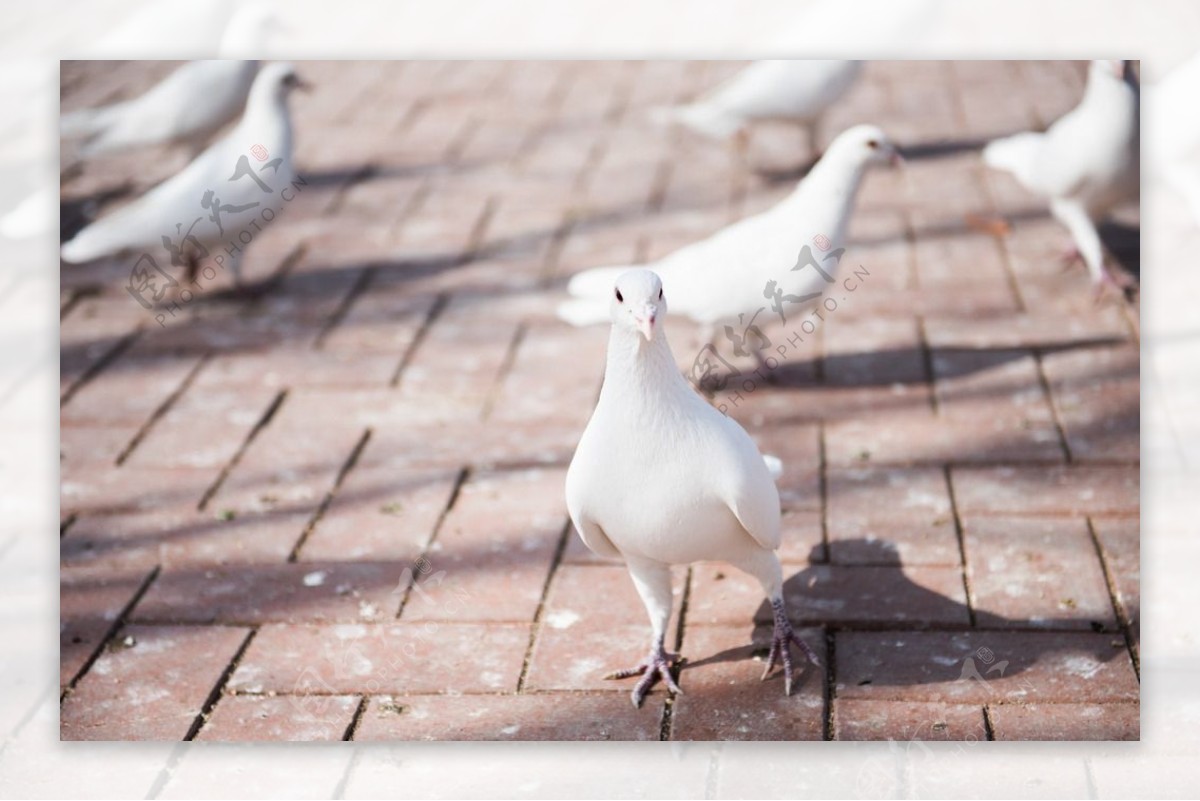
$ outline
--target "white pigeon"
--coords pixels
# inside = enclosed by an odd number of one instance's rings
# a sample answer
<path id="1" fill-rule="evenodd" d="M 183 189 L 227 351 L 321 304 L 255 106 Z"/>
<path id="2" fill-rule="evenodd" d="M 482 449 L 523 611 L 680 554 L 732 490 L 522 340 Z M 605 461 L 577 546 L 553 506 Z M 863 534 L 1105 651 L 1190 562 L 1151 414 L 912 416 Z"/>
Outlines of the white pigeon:
<path id="1" fill-rule="evenodd" d="M 126 251 L 162 252 L 168 242 L 180 250 L 180 256 L 187 259 L 189 277 L 193 277 L 199 262 L 207 251 L 222 268 L 229 266 L 239 284 L 242 253 L 237 237 L 248 225 L 279 209 L 295 176 L 292 154 L 293 134 L 287 101 L 292 89 L 306 87 L 289 63 L 272 63 L 262 68 L 254 81 L 242 119 L 229 134 L 211 145 L 186 168 L 130 204 L 84 228 L 60 249 L 64 262 L 80 263 Z"/>
<path id="2" fill-rule="evenodd" d="M 789 196 L 767 211 L 740 221 L 706 239 L 683 248 L 646 267 L 658 273 L 672 299 L 672 310 L 705 325 L 736 321 L 739 315 L 753 315 L 757 310 L 778 305 L 785 315 L 796 307 L 811 304 L 835 280 L 847 226 L 862 178 L 869 165 L 899 160 L 898 150 L 879 127 L 861 124 L 845 131 L 834 140 L 827 152 Z M 590 269 L 573 276 L 567 289 L 574 298 L 559 305 L 557 315 L 577 327 L 606 321 L 613 281 L 631 265 Z"/>
<path id="3" fill-rule="evenodd" d="M 124 59 L 189 60 L 209 56 L 221 39 L 235 6 L 234 0 L 157 0 L 142 5 L 98 36 L 93 31 L 84 45 L 84 52 L 89 58 Z M 111 12 L 105 16 L 111 18 Z"/>
<path id="4" fill-rule="evenodd" d="M 653 640 L 645 663 L 609 675 L 609 679 L 642 675 L 631 693 L 634 706 L 639 706 L 657 676 L 676 692 L 680 691 L 669 672 L 676 658 L 665 651 L 664 641 L 672 605 L 670 566 L 703 561 L 724 561 L 758 579 L 774 611 L 774 631 L 764 679 L 782 656 L 786 694 L 791 693 L 792 673 L 791 643 L 796 643 L 814 664 L 820 664 L 810 648 L 796 636 L 787 618 L 782 591 L 782 567 L 775 552 L 781 545 L 780 501 L 769 467 L 748 434 L 733 420 L 721 414 L 694 392 L 677 370 L 661 321 L 667 310 L 667 297 L 657 274 L 638 268 L 622 274 L 610 288 L 611 329 L 602 392 L 567 473 L 565 490 L 569 514 L 584 543 L 599 556 L 623 558 L 650 618 Z"/>
<path id="5" fill-rule="evenodd" d="M 1078 255 L 1082 257 L 1097 288 L 1121 285 L 1104 266 L 1102 244 L 1095 225 L 1118 204 L 1138 197 L 1140 178 L 1139 155 L 1139 91 L 1128 64 L 1118 61 L 1094 61 L 1090 65 L 1086 90 L 1081 103 L 1054 123 L 1043 133 L 1027 132 L 990 142 L 983 151 L 983 159 L 989 166 L 1011 172 L 1027 189 L 1049 199 L 1051 213 L 1071 232 Z"/>
<path id="6" fill-rule="evenodd" d="M 1200 109 L 1194 101 L 1200 93 L 1200 51 L 1179 65 L 1148 91 L 1147 113 L 1149 124 L 1147 128 L 1154 142 L 1146 150 L 1153 159 L 1155 177 L 1167 183 L 1186 201 L 1196 223 L 1200 225 Z"/>
<path id="7" fill-rule="evenodd" d="M 54 222 L 58 216 L 58 193 L 51 185 L 32 192 L 21 202 L 0 219 L 0 234 L 8 239 L 23 239 L 48 233 L 54 230 Z"/>
<path id="8" fill-rule="evenodd" d="M 145 146 L 183 144 L 190 148 L 193 155 L 198 154 L 213 135 L 236 117 L 243 109 L 258 67 L 258 61 L 224 59 L 192 61 L 184 64 L 142 95 L 128 100 L 97 108 L 80 110 L 64 115 L 60 122 L 61 136 L 67 140 L 81 140 L 76 153 L 83 159 Z M 223 56 L 259 51 L 267 33 L 275 23 L 274 15 L 263 6 L 251 5 L 239 10 L 230 21 L 218 50 Z"/>
<path id="9" fill-rule="evenodd" d="M 666 116 L 705 136 L 716 139 L 734 138 L 739 152 L 744 152 L 748 142 L 749 127 L 754 123 L 771 121 L 798 124 L 806 129 L 812 151 L 818 152 L 818 123 L 823 112 L 846 93 L 862 70 L 860 61 L 802 60 L 766 60 L 753 63 L 692 104 L 666 110 Z"/>

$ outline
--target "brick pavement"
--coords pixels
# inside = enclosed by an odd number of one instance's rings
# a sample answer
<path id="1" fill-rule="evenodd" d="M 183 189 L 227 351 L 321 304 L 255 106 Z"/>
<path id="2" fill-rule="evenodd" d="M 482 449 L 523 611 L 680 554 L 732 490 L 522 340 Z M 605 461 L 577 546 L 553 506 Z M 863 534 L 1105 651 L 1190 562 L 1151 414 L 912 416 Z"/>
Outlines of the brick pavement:
<path id="1" fill-rule="evenodd" d="M 789 699 L 777 679 L 758 683 L 766 609 L 750 581 L 720 565 L 677 570 L 674 639 L 687 658 L 678 699 L 657 688 L 639 712 L 603 673 L 641 655 L 648 625 L 624 569 L 588 553 L 567 524 L 561 477 L 598 391 L 606 332 L 568 329 L 551 316 L 566 275 L 600 263 L 652 258 L 778 200 L 811 154 L 801 134 L 768 127 L 755 132 L 748 171 L 724 148 L 652 126 L 647 108 L 688 97 L 737 68 L 735 63 L 309 63 L 301 69 L 318 90 L 295 99 L 299 170 L 309 185 L 249 249 L 245 273 L 260 291 L 237 298 L 218 282 L 162 327 L 123 291 L 128 262 L 113 259 L 62 272 L 61 736 L 65 739 L 1125 739 L 1138 737 L 1138 320 L 1136 308 L 1092 301 L 1082 269 L 1064 271 L 1054 257 L 1066 236 L 1010 178 L 982 170 L 975 147 L 981 139 L 1045 123 L 1077 101 L 1083 69 L 1076 63 L 875 63 L 826 121 L 825 134 L 862 120 L 882 124 L 913 156 L 904 171 L 872 173 L 863 187 L 848 253 L 868 274 L 794 353 L 775 383 L 718 398 L 767 451 L 784 458 L 785 571 L 791 615 L 826 666 L 806 669 Z M 89 204 L 108 209 L 179 166 L 177 154 L 141 153 L 90 165 L 63 180 L 65 234 Z M 63 63 L 63 109 L 125 96 L 151 84 L 169 64 Z M 700 345 L 695 327 L 674 319 L 669 332 L 682 367 Z"/>

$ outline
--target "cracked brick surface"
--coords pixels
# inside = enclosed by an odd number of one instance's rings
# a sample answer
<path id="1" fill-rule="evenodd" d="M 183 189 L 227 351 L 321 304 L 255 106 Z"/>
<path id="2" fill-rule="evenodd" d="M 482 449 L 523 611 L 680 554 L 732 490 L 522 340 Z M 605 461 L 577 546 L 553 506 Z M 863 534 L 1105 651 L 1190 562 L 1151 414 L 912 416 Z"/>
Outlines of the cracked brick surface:
<path id="1" fill-rule="evenodd" d="M 735 62 L 301 62 L 316 91 L 294 97 L 298 170 L 308 185 L 246 251 L 247 295 L 219 279 L 160 323 L 126 294 L 127 259 L 64 267 L 61 282 L 61 738 L 231 740 L 656 739 L 1137 739 L 1139 730 L 1139 322 L 1137 305 L 1094 301 L 1083 269 L 1063 270 L 1056 257 L 1067 236 L 1037 199 L 979 161 L 979 141 L 1046 123 L 1076 103 L 1084 66 L 1068 62 L 875 62 L 825 120 L 818 145 L 856 122 L 877 122 L 912 154 L 906 169 L 872 171 L 862 188 L 846 254 L 861 272 L 856 289 L 792 348 L 773 379 L 712 398 L 783 462 L 785 595 L 796 630 L 823 659 L 819 668 L 798 660 L 795 693 L 785 698 L 779 673 L 760 683 L 771 617 L 755 581 L 722 564 L 676 568 L 668 650 L 682 652 L 678 698 L 658 684 L 638 711 L 629 702 L 630 681 L 604 681 L 605 672 L 638 662 L 650 646 L 646 615 L 623 565 L 591 554 L 567 524 L 562 477 L 600 389 L 606 331 L 568 328 L 552 316 L 567 277 L 587 267 L 655 258 L 779 201 L 813 155 L 804 133 L 772 124 L 754 129 L 745 163 L 726 146 L 654 124 L 650 109 L 692 97 L 739 68 Z M 63 177 L 64 237 L 80 225 L 80 208 L 109 212 L 182 166 L 182 153 L 154 150 L 89 163 Z M 167 63 L 63 62 L 63 110 L 136 94 L 171 69 Z M 667 329 L 682 370 L 702 345 L 699 326 L 673 319 Z M 773 320 L 764 332 L 780 344 L 795 333 Z M 1114 246 L 1113 259 L 1136 266 L 1136 255 Z"/>

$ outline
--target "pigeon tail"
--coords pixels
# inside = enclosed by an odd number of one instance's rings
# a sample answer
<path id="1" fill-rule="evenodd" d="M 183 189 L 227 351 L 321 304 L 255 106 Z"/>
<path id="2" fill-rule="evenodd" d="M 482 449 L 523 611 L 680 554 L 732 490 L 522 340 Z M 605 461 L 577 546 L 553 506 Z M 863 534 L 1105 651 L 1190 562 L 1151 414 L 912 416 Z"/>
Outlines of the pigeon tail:
<path id="1" fill-rule="evenodd" d="M 105 130 L 111 123 L 115 106 L 106 106 L 101 108 L 89 109 L 83 109 L 63 115 L 60 121 L 60 134 L 65 139 L 81 139 L 93 137 Z"/>
<path id="2" fill-rule="evenodd" d="M 561 320 L 577 327 L 581 327 L 610 322 L 608 304 L 592 299 L 573 299 L 561 303 L 556 310 L 556 316 Z"/>
<path id="3" fill-rule="evenodd" d="M 993 141 L 984 148 L 982 155 L 984 162 L 990 167 L 1011 172 L 1023 183 L 1030 184 L 1030 175 L 1043 135 L 1036 132 L 1025 132 Z"/>
<path id="4" fill-rule="evenodd" d="M 742 127 L 742 121 L 723 112 L 723 110 L 707 103 L 700 103 L 666 110 L 674 121 L 708 138 L 720 140 L 729 138 Z"/>
<path id="5" fill-rule="evenodd" d="M 122 219 L 122 214 L 118 214 L 97 222 L 85 228 L 69 241 L 63 244 L 60 251 L 62 260 L 67 263 L 78 264 L 113 254 L 133 244 L 120 235 L 119 230 L 122 226 L 111 224 Z"/>
<path id="6" fill-rule="evenodd" d="M 58 212 L 56 194 L 44 190 L 36 190 L 0 220 L 0 235 L 10 239 L 24 239 L 53 231 L 56 225 Z"/>
<path id="7" fill-rule="evenodd" d="M 616 280 L 619 276 L 635 267 L 631 265 L 599 267 L 586 270 L 574 275 L 568 283 L 568 292 L 574 297 L 586 299 L 606 301 L 612 292 Z"/>

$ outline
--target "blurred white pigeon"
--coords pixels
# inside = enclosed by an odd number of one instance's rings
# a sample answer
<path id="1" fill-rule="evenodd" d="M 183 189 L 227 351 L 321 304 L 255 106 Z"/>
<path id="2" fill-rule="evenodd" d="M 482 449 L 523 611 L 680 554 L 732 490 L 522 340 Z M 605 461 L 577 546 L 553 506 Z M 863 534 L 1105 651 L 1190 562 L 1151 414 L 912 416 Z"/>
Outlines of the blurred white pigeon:
<path id="1" fill-rule="evenodd" d="M 1106 285 L 1123 286 L 1104 266 L 1103 251 L 1096 224 L 1121 202 L 1138 197 L 1140 179 L 1139 156 L 1139 91 L 1128 64 L 1120 61 L 1092 61 L 1082 102 L 1054 123 L 1043 133 L 1027 132 L 993 141 L 983 150 L 983 159 L 989 166 L 1011 172 L 1028 190 L 1049 198 L 1051 213 L 1070 230 L 1078 255 L 1082 257 L 1099 291 Z"/>
<path id="2" fill-rule="evenodd" d="M 219 43 L 234 9 L 234 0 L 156 0 L 139 6 L 136 11 L 118 22 L 98 36 L 90 36 L 84 51 L 88 57 L 115 59 L 133 58 L 166 60 L 203 58 L 211 55 Z"/>
<path id="3" fill-rule="evenodd" d="M 1147 110 L 1148 128 L 1154 143 L 1147 147 L 1147 153 L 1152 157 L 1155 176 L 1166 182 L 1185 199 L 1196 223 L 1200 225 L 1200 109 L 1194 100 L 1200 93 L 1200 53 L 1196 53 L 1174 69 L 1163 79 L 1149 89 Z"/>
<path id="4" fill-rule="evenodd" d="M 258 61 L 242 61 L 225 59 L 189 61 L 143 94 L 135 98 L 94 109 L 83 109 L 64 115 L 60 123 L 61 136 L 67 140 L 81 140 L 76 155 L 87 158 L 148 145 L 185 144 L 196 156 L 213 135 L 241 112 L 258 68 Z M 249 5 L 239 10 L 230 21 L 218 50 L 222 56 L 259 51 L 268 32 L 275 24 L 275 16 L 263 6 Z"/>
<path id="5" fill-rule="evenodd" d="M 279 209 L 295 176 L 292 154 L 293 135 L 287 101 L 291 90 L 305 86 L 289 63 L 274 63 L 263 67 L 254 81 L 242 119 L 228 135 L 213 144 L 183 170 L 128 205 L 84 228 L 60 249 L 64 262 L 79 263 L 133 249 L 152 250 L 172 246 L 180 250 L 176 257 L 187 263 L 189 277 L 193 277 L 200 260 L 211 252 L 222 268 L 229 266 L 239 284 L 242 250 L 236 246 L 240 232 L 251 222 Z"/>
<path id="6" fill-rule="evenodd" d="M 766 60 L 752 63 L 693 104 L 665 110 L 665 116 L 711 138 L 724 139 L 734 136 L 738 151 L 743 154 L 748 144 L 749 126 L 756 122 L 772 121 L 798 124 L 806 128 L 812 152 L 818 152 L 818 125 L 821 114 L 850 88 L 861 70 L 862 62 L 835 60 Z"/>
<path id="7" fill-rule="evenodd" d="M 764 679 L 782 656 L 787 695 L 793 682 L 790 644 L 796 643 L 814 664 L 820 664 L 810 648 L 796 636 L 787 618 L 782 592 L 782 568 L 775 552 L 781 544 L 779 497 L 770 470 L 750 437 L 735 421 L 721 414 L 695 393 L 678 372 L 661 321 L 668 307 L 660 278 L 649 270 L 637 269 L 623 273 L 609 289 L 611 326 L 602 392 L 566 476 L 566 499 L 570 516 L 584 543 L 599 556 L 623 558 L 650 618 L 653 640 L 645 663 L 609 675 L 609 679 L 642 675 L 631 693 L 634 706 L 640 706 L 652 683 L 659 677 L 675 692 L 680 692 L 669 672 L 676 658 L 665 651 L 664 639 L 672 605 L 670 566 L 715 560 L 727 562 L 757 579 L 774 610 L 774 633 Z"/>
<path id="8" fill-rule="evenodd" d="M 794 192 L 771 209 L 727 227 L 707 239 L 685 247 L 646 267 L 657 272 L 671 297 L 673 311 L 707 325 L 736 320 L 739 315 L 752 315 L 767 305 L 783 316 L 793 304 L 810 305 L 833 283 L 844 246 L 847 225 L 863 175 L 869 165 L 899 160 L 898 150 L 879 127 L 861 124 L 840 134 Z M 574 298 L 559 305 L 557 315 L 577 327 L 606 321 L 613 282 L 631 266 L 593 268 L 573 276 L 567 289 Z"/>
<path id="9" fill-rule="evenodd" d="M 185 144 L 195 156 L 213 134 L 236 116 L 243 108 L 258 65 L 256 61 L 203 60 L 186 63 L 144 94 L 131 100 L 93 109 L 82 109 L 62 116 L 59 130 L 64 140 L 82 140 L 76 152 L 83 159 L 143 146 Z"/>
<path id="10" fill-rule="evenodd" d="M 51 232 L 54 228 L 54 221 L 58 215 L 58 193 L 51 187 L 45 187 L 31 193 L 19 204 L 0 218 L 0 235 L 10 239 L 22 239 Z"/>

